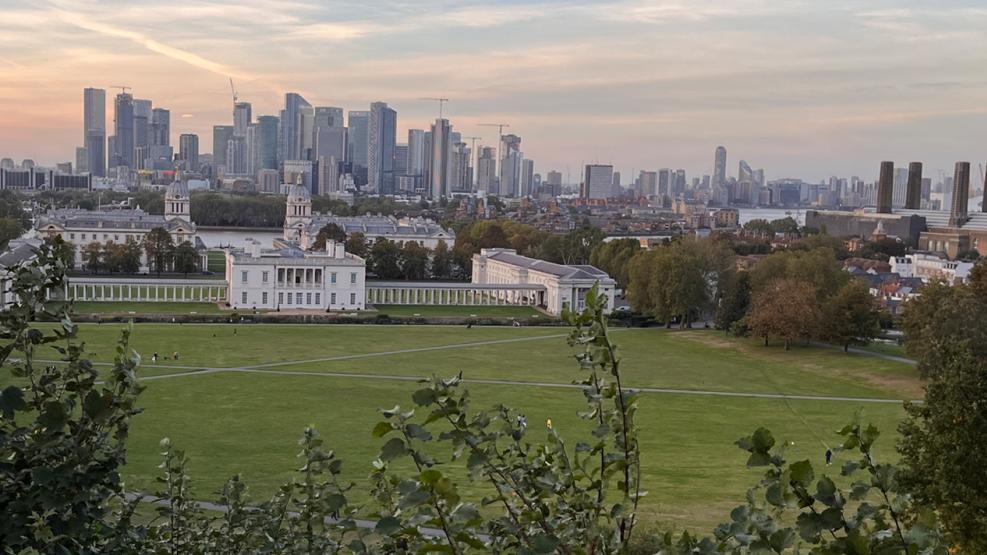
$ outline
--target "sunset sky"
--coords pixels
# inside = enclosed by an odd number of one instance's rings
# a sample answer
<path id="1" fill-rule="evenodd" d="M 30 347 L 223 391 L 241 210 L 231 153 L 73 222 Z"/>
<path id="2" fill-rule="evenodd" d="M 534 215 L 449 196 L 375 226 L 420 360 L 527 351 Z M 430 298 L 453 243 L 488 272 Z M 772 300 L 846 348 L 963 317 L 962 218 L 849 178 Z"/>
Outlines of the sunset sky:
<path id="1" fill-rule="evenodd" d="M 43 164 L 72 160 L 82 137 L 82 88 L 104 87 L 111 103 L 115 84 L 133 87 L 134 96 L 171 110 L 173 144 L 181 132 L 199 133 L 203 152 L 211 150 L 211 126 L 232 120 L 228 77 L 234 78 L 241 100 L 252 102 L 254 115 L 277 114 L 286 91 L 299 92 L 313 104 L 365 110 L 371 101 L 384 100 L 397 109 L 399 130 L 426 127 L 437 115 L 437 105 L 420 97 L 449 97 L 446 111 L 457 131 L 494 141 L 496 131 L 476 123 L 508 121 L 539 172 L 569 169 L 574 180 L 584 162 L 613 163 L 626 177 L 642 169 L 685 168 L 690 176 L 711 172 L 715 145 L 724 144 L 729 152 L 729 173 L 735 175 L 739 158 L 765 169 L 768 179 L 789 176 L 818 180 L 830 175 L 875 177 L 881 159 L 925 161 L 928 176 L 951 170 L 955 160 L 987 160 L 987 5 L 984 1 L 704 0 L 383 1 L 238 0 L 234 3 L 175 0 L 84 1 L 77 0 L 0 1 L 0 157 L 31 158 Z M 107 129 L 112 129 L 112 108 L 108 107 Z"/>

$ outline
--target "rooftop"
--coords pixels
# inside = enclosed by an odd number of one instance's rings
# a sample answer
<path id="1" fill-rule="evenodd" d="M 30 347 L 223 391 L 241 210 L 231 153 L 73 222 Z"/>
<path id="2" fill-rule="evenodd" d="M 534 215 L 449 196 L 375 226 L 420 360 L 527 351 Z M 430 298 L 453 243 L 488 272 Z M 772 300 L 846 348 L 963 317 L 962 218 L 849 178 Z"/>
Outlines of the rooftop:
<path id="1" fill-rule="evenodd" d="M 562 278 L 570 279 L 601 280 L 611 279 L 609 275 L 594 266 L 588 265 L 564 265 L 519 255 L 512 249 L 483 249 L 482 254 L 489 259 L 495 260 L 531 270 L 549 274 Z"/>
<path id="2" fill-rule="evenodd" d="M 41 216 L 35 226 L 37 230 L 49 225 L 55 225 L 65 228 L 87 228 L 128 229 L 151 229 L 155 227 L 163 227 L 167 229 L 174 229 L 184 222 L 185 228 L 190 226 L 194 229 L 194 224 L 178 219 L 166 220 L 164 216 L 148 214 L 139 208 L 133 209 L 105 210 L 90 210 L 74 208 L 52 210 Z"/>
<path id="3" fill-rule="evenodd" d="M 339 216 L 331 214 L 314 214 L 309 225 L 309 232 L 315 235 L 323 226 L 333 223 L 341 227 L 348 234 L 359 232 L 365 235 L 395 235 L 414 236 L 434 238 L 454 238 L 454 234 L 432 221 L 420 219 L 398 219 L 391 216 Z"/>

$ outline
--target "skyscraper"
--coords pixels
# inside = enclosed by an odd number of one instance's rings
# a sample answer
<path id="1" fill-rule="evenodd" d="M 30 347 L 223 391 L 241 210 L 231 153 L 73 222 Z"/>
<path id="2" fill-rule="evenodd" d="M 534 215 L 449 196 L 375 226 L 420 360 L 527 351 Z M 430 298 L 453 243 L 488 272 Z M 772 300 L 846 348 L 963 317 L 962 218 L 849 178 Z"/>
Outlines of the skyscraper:
<path id="1" fill-rule="evenodd" d="M 497 161 L 496 158 L 496 148 L 492 147 L 481 147 L 478 155 L 477 166 L 477 190 L 490 195 L 499 196 L 499 191 L 498 182 L 496 174 Z"/>
<path id="2" fill-rule="evenodd" d="M 343 108 L 335 107 L 314 107 L 314 125 L 316 129 L 323 127 L 345 127 L 343 116 Z"/>
<path id="3" fill-rule="evenodd" d="M 279 118 L 275 116 L 258 116 L 255 123 L 254 142 L 251 147 L 252 148 L 253 164 L 256 170 L 265 169 L 278 169 Z"/>
<path id="4" fill-rule="evenodd" d="M 179 138 L 179 158 L 184 164 L 186 171 L 190 171 L 195 172 L 199 170 L 199 137 L 195 134 L 182 134 Z"/>
<path id="5" fill-rule="evenodd" d="M 106 172 L 106 104 L 105 89 L 85 88 L 84 93 L 83 147 L 85 150 L 86 168 L 92 175 L 105 176 Z"/>
<path id="6" fill-rule="evenodd" d="M 114 111 L 114 150 L 111 155 L 112 160 L 110 165 L 114 167 L 123 166 L 133 169 L 135 168 L 134 158 L 135 152 L 134 109 L 134 100 L 132 95 L 123 92 L 115 96 Z"/>
<path id="7" fill-rule="evenodd" d="M 296 93 L 285 93 L 285 108 L 281 111 L 280 124 L 280 161 L 303 159 L 305 116 L 306 109 L 310 112 L 314 124 L 314 111 L 311 111 L 311 105 L 300 95 Z"/>
<path id="8" fill-rule="evenodd" d="M 152 104 L 151 100 L 145 99 L 133 99 L 133 105 L 134 155 L 134 167 L 138 169 L 145 169 L 146 163 L 150 157 L 150 153 L 149 149 L 151 142 L 151 136 L 150 129 L 152 118 Z"/>
<path id="9" fill-rule="evenodd" d="M 391 194 L 394 190 L 394 153 L 396 141 L 396 112 L 383 102 L 371 103 L 368 139 L 367 165 L 368 171 L 368 191 L 382 194 Z"/>
<path id="10" fill-rule="evenodd" d="M 715 150 L 714 169 L 712 181 L 713 186 L 723 186 L 726 182 L 726 174 L 727 152 L 724 146 L 718 146 Z"/>
<path id="11" fill-rule="evenodd" d="M 247 133 L 247 127 L 253 122 L 252 117 L 252 105 L 247 102 L 236 102 L 234 105 L 233 118 L 234 136 L 246 138 Z"/>
<path id="12" fill-rule="evenodd" d="M 351 162 L 355 185 L 360 186 L 366 185 L 368 178 L 368 160 L 370 116 L 370 111 L 349 111 L 348 116 L 348 136 L 347 159 Z"/>
<path id="13" fill-rule="evenodd" d="M 582 197 L 589 199 L 606 199 L 610 194 L 612 190 L 613 180 L 613 165 L 587 164 L 585 167 Z"/>
<path id="14" fill-rule="evenodd" d="M 520 149 L 521 145 L 521 138 L 513 134 L 509 134 L 501 137 L 500 154 L 500 194 L 503 196 L 515 197 L 520 196 L 521 184 L 521 167 L 523 156 Z"/>
<path id="15" fill-rule="evenodd" d="M 525 197 L 532 196 L 536 194 L 533 183 L 534 181 L 534 161 L 526 158 L 522 160 L 521 175 L 520 196 Z M 619 182 L 617 182 L 617 186 L 619 186 Z"/>
<path id="16" fill-rule="evenodd" d="M 213 125 L 213 164 L 215 175 L 221 175 L 227 170 L 227 163 L 228 145 L 233 136 L 234 127 L 230 125 Z"/>
<path id="17" fill-rule="evenodd" d="M 431 154 L 428 161 L 427 171 L 430 197 L 436 200 L 444 197 L 448 197 L 451 191 L 450 186 L 451 168 L 453 161 L 452 153 L 453 147 L 452 128 L 448 120 L 443 118 L 437 118 L 431 128 Z"/>
<path id="18" fill-rule="evenodd" d="M 174 169 L 173 158 L 173 151 L 170 141 L 170 111 L 162 108 L 153 108 L 149 128 L 149 147 L 146 155 L 145 166 L 156 170 L 169 170 Z"/>
<path id="19" fill-rule="evenodd" d="M 408 134 L 408 152 L 407 175 L 422 176 L 426 164 L 425 131 L 420 129 L 409 129 Z"/>

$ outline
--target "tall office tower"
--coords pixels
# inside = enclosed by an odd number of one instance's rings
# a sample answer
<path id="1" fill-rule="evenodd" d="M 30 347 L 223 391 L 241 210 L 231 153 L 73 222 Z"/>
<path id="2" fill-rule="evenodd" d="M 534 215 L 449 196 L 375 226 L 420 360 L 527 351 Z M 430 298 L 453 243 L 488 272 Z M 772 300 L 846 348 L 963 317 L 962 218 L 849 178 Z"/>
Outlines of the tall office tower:
<path id="1" fill-rule="evenodd" d="M 500 151 L 500 192 L 502 196 L 515 197 L 520 196 L 520 191 L 521 163 L 523 159 L 523 155 L 520 150 L 521 146 L 521 138 L 513 134 L 509 134 L 501 137 Z"/>
<path id="2" fill-rule="evenodd" d="M 753 176 L 755 185 L 759 187 L 765 187 L 766 185 L 764 171 L 764 169 L 758 169 L 753 171 Z"/>
<path id="3" fill-rule="evenodd" d="M 408 150 L 407 175 L 422 176 L 426 163 L 425 131 L 420 129 L 409 129 L 408 134 Z"/>
<path id="4" fill-rule="evenodd" d="M 11 170 L 15 169 L 15 164 L 12 158 L 6 158 L 0 159 L 0 169 Z"/>
<path id="5" fill-rule="evenodd" d="M 170 139 L 170 111 L 162 108 L 155 108 L 152 110 L 150 131 L 150 144 L 157 146 L 171 146 Z"/>
<path id="6" fill-rule="evenodd" d="M 317 159 L 323 157 L 330 157 L 334 158 L 339 162 L 344 162 L 346 159 L 347 143 L 347 135 L 348 129 L 345 127 L 337 127 L 317 126 L 316 131 L 314 152 Z"/>
<path id="7" fill-rule="evenodd" d="M 256 119 L 255 142 L 254 151 L 256 155 L 256 165 L 257 169 L 278 169 L 279 118 L 276 116 L 258 116 Z"/>
<path id="8" fill-rule="evenodd" d="M 255 177 L 260 168 L 259 163 L 260 156 L 259 151 L 258 126 L 254 123 L 247 126 L 247 134 L 244 141 L 245 145 L 247 174 Z"/>
<path id="9" fill-rule="evenodd" d="M 667 168 L 658 169 L 657 188 L 657 194 L 661 196 L 672 196 L 673 176 L 673 171 Z"/>
<path id="10" fill-rule="evenodd" d="M 893 184 L 892 207 L 895 208 L 901 208 L 905 206 L 907 193 L 908 169 L 906 168 L 895 168 L 894 173 Z"/>
<path id="11" fill-rule="evenodd" d="M 613 165 L 587 164 L 585 168 L 583 184 L 583 188 L 581 196 L 588 199 L 606 199 L 610 194 L 613 182 Z"/>
<path id="12" fill-rule="evenodd" d="M 655 197 L 658 193 L 658 176 L 657 172 L 651 171 L 646 171 L 642 170 L 639 175 L 638 181 L 641 195 L 650 198 Z"/>
<path id="13" fill-rule="evenodd" d="M 562 176 L 561 172 L 552 170 L 547 173 L 545 180 L 543 183 L 543 188 L 546 193 L 554 197 L 561 194 L 562 186 Z"/>
<path id="14" fill-rule="evenodd" d="M 351 163 L 354 180 L 357 186 L 367 185 L 368 171 L 368 148 L 370 120 L 370 111 L 355 111 L 351 110 L 348 114 L 348 133 L 347 160 Z"/>
<path id="15" fill-rule="evenodd" d="M 712 179 L 713 186 L 723 186 L 726 182 L 726 175 L 727 153 L 725 147 L 719 145 L 715 150 L 714 169 Z"/>
<path id="16" fill-rule="evenodd" d="M 981 211 L 987 214 L 987 172 L 985 172 L 984 181 L 983 195 L 982 202 Z"/>
<path id="17" fill-rule="evenodd" d="M 738 166 L 738 175 L 737 182 L 753 182 L 754 178 L 753 171 L 748 163 L 744 160 L 740 160 Z"/>
<path id="18" fill-rule="evenodd" d="M 186 133 L 179 136 L 179 159 L 183 162 L 186 171 L 197 172 L 199 169 L 199 139 L 197 135 Z"/>
<path id="19" fill-rule="evenodd" d="M 106 176 L 106 104 L 105 89 L 85 88 L 84 95 L 83 147 L 85 151 L 86 162 L 85 166 L 87 171 L 96 176 Z"/>
<path id="20" fill-rule="evenodd" d="M 324 127 L 338 127 L 340 128 L 345 126 L 343 115 L 343 108 L 335 107 L 314 107 L 314 124 L 315 128 Z"/>
<path id="21" fill-rule="evenodd" d="M 234 104 L 233 117 L 234 136 L 239 137 L 246 137 L 247 133 L 247 129 L 252 122 L 252 105 L 247 102 L 237 102 Z"/>
<path id="22" fill-rule="evenodd" d="M 212 149 L 214 174 L 219 175 L 226 174 L 228 161 L 227 162 L 228 146 L 230 141 L 233 137 L 234 128 L 230 125 L 213 125 L 213 144 Z"/>
<path id="23" fill-rule="evenodd" d="M 953 190 L 950 216 L 949 223 L 950 226 L 962 226 L 968 219 L 968 209 L 970 186 L 970 162 L 956 162 L 955 166 L 953 182 Z"/>
<path id="24" fill-rule="evenodd" d="M 672 188 L 673 190 L 673 194 L 677 197 L 685 193 L 686 187 L 686 175 L 685 170 L 679 169 L 675 171 L 673 184 Z"/>
<path id="25" fill-rule="evenodd" d="M 497 161 L 496 158 L 496 149 L 493 147 L 481 147 L 478 154 L 477 167 L 477 190 L 493 196 L 499 195 L 499 189 L 496 174 Z"/>
<path id="26" fill-rule="evenodd" d="M 451 191 L 449 184 L 451 180 L 451 167 L 453 163 L 453 158 L 452 154 L 453 148 L 452 128 L 448 120 L 443 118 L 438 118 L 432 126 L 430 135 L 431 151 L 426 170 L 428 177 L 428 189 L 431 198 L 437 200 L 444 197 L 448 197 Z"/>
<path id="27" fill-rule="evenodd" d="M 368 139 L 367 165 L 368 171 L 368 188 L 370 192 L 381 194 L 392 194 L 394 190 L 394 153 L 396 141 L 396 112 L 384 102 L 373 102 L 370 107 L 370 115 Z"/>
<path id="28" fill-rule="evenodd" d="M 296 93 L 285 93 L 285 108 L 281 111 L 280 122 L 279 161 L 302 159 L 304 147 L 303 135 L 305 118 L 303 114 L 307 109 L 311 109 L 311 105 L 300 95 Z M 314 110 L 311 117 L 314 121 Z"/>
<path id="29" fill-rule="evenodd" d="M 614 171 L 613 174 L 612 192 L 612 196 L 618 196 L 621 194 L 622 186 L 621 179 L 621 175 L 619 171 Z"/>
<path id="30" fill-rule="evenodd" d="M 461 139 L 461 133 L 453 133 L 452 167 L 451 169 L 450 190 L 454 192 L 470 192 L 472 188 L 472 183 L 471 150 Z"/>
<path id="31" fill-rule="evenodd" d="M 316 172 L 318 184 L 318 195 L 327 195 L 342 192 L 340 177 L 340 163 L 335 156 L 319 156 L 316 163 Z"/>
<path id="32" fill-rule="evenodd" d="M 921 162 L 913 162 L 909 164 L 907 178 L 907 186 L 906 197 L 904 207 L 907 209 L 920 209 L 922 197 L 922 176 L 923 166 Z"/>
<path id="33" fill-rule="evenodd" d="M 115 96 L 114 111 L 114 149 L 111 154 L 111 167 L 123 166 L 133 169 L 135 168 L 134 157 L 135 153 L 134 102 L 132 95 L 125 93 L 121 93 Z"/>
<path id="34" fill-rule="evenodd" d="M 145 99 L 133 99 L 134 123 L 134 146 L 137 153 L 135 156 L 135 164 L 139 167 L 143 167 L 145 161 L 149 156 L 149 147 L 151 143 L 150 131 L 150 127 L 152 119 L 152 101 Z"/>
<path id="35" fill-rule="evenodd" d="M 894 161 L 881 161 L 880 172 L 877 195 L 877 213 L 883 213 L 888 214 L 892 213 L 894 172 Z"/>
<path id="36" fill-rule="evenodd" d="M 520 196 L 525 197 L 529 197 L 537 193 L 534 186 L 534 161 L 526 158 L 522 160 Z M 615 183 L 619 188 L 619 178 L 615 178 Z"/>
<path id="37" fill-rule="evenodd" d="M 83 147 L 76 147 L 75 160 L 76 168 L 77 172 L 82 173 L 89 173 L 88 164 L 88 154 L 87 150 Z"/>
<path id="38" fill-rule="evenodd" d="M 237 175 L 246 175 L 250 173 L 250 163 L 246 137 L 239 137 L 235 135 L 228 140 L 225 161 L 226 174 Z"/>
<path id="39" fill-rule="evenodd" d="M 395 146 L 395 150 L 393 171 L 395 176 L 408 174 L 408 145 L 405 143 L 397 143 Z"/>

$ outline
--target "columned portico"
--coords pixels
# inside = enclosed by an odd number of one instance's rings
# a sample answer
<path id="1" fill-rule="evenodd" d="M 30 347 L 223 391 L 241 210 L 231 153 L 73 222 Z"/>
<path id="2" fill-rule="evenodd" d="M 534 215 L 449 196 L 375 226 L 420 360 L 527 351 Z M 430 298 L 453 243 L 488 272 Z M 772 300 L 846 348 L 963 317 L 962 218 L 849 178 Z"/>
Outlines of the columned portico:
<path id="1" fill-rule="evenodd" d="M 225 282 L 212 280 L 148 279 L 124 279 L 70 278 L 64 289 L 64 295 L 68 300 L 110 302 L 126 301 L 131 302 L 225 302 L 227 298 L 227 286 Z"/>

